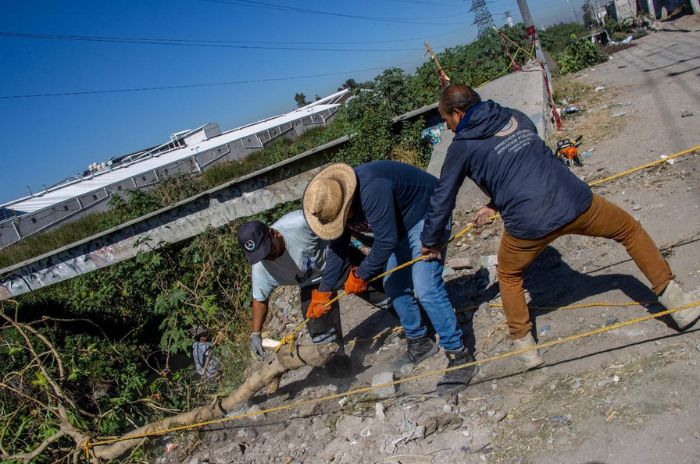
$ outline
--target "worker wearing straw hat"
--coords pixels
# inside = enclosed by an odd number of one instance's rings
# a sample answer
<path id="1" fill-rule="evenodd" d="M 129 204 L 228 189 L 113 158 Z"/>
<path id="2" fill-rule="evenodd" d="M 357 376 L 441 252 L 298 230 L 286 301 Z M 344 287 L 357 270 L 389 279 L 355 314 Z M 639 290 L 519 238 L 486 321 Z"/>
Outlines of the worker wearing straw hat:
<path id="1" fill-rule="evenodd" d="M 328 310 L 327 302 L 333 298 L 333 283 L 337 281 L 350 244 L 350 234 L 371 232 L 373 236 L 372 252 L 357 266 L 352 269 L 344 287 L 347 294 L 360 294 L 367 290 L 367 281 L 383 271 L 420 256 L 420 236 L 428 203 L 437 182 L 435 177 L 415 167 L 398 162 L 381 160 L 354 167 L 341 163 L 330 165 L 314 177 L 305 190 L 303 201 L 304 214 L 311 229 L 321 238 L 331 241 L 324 271 L 319 289 L 315 291 L 307 315 L 311 318 L 322 317 Z M 421 316 L 419 304 L 423 307 L 439 336 L 439 343 L 444 349 L 450 366 L 459 366 L 474 360 L 465 348 L 454 310 L 449 300 L 442 277 L 444 258 L 430 262 L 420 261 L 412 266 L 389 274 L 384 280 L 384 287 L 399 317 L 408 340 L 407 356 L 415 364 L 438 352 L 435 343 L 428 335 L 428 329 Z M 466 388 L 476 371 L 473 367 L 449 371 L 438 383 L 438 394 L 447 394 Z M 451 231 L 448 226 L 443 229 L 443 236 L 446 241 Z"/>

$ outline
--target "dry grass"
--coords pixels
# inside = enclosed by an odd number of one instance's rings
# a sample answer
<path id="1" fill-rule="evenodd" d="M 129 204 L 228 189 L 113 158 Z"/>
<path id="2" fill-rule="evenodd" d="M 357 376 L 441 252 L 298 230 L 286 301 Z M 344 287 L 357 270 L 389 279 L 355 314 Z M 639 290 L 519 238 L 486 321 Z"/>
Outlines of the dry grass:
<path id="1" fill-rule="evenodd" d="M 420 156 L 418 152 L 414 150 L 399 146 L 395 146 L 392 150 L 390 154 L 391 159 L 395 161 L 401 162 L 415 166 L 420 166 Z"/>
<path id="2" fill-rule="evenodd" d="M 637 427 L 653 415 L 673 407 L 668 398 L 660 398 L 652 402 L 640 399 L 635 401 L 628 398 L 642 391 L 647 391 L 650 378 L 660 375 L 659 371 L 666 365 L 678 360 L 688 358 L 687 350 L 681 346 L 675 346 L 637 361 L 584 373 L 577 377 L 565 377 L 551 380 L 534 389 L 526 400 L 508 413 L 508 420 L 502 422 L 494 440 L 494 452 L 491 462 L 500 463 L 529 462 L 527 456 L 561 448 L 563 442 L 575 447 L 586 438 L 582 432 L 591 429 L 590 424 L 604 424 L 614 421 L 623 423 L 630 427 Z"/>
<path id="3" fill-rule="evenodd" d="M 626 124 L 625 116 L 614 116 L 625 111 L 624 106 L 615 103 L 614 100 L 617 95 L 615 89 L 607 88 L 597 92 L 594 85 L 584 83 L 573 77 L 568 76 L 556 79 L 555 86 L 554 99 L 560 107 L 567 106 L 562 104 L 563 99 L 569 105 L 579 106 L 582 112 L 563 116 L 564 129 L 553 133 L 547 138 L 546 142 L 553 150 L 558 140 L 565 138 L 574 138 L 583 134 L 585 144 L 589 146 L 610 138 L 619 133 Z"/>

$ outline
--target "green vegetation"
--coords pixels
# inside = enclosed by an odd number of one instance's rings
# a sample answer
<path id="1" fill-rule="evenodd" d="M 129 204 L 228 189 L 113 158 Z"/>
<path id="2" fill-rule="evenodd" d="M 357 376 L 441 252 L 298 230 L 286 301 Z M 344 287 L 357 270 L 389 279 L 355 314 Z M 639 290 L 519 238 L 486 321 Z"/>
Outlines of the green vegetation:
<path id="1" fill-rule="evenodd" d="M 566 48 L 564 52 L 556 57 L 562 75 L 573 73 L 607 60 L 607 54 L 598 45 L 594 44 L 587 40 L 583 39 L 574 41 Z"/>
<path id="2" fill-rule="evenodd" d="M 0 328 L 3 386 L 0 390 L 0 446 L 10 454 L 33 450 L 61 426 L 54 412 L 59 404 L 66 408 L 73 427 L 97 436 L 120 434 L 134 426 L 210 400 L 212 395 L 234 389 L 249 361 L 248 344 L 250 291 L 249 268 L 235 238 L 235 232 L 242 219 L 219 230 L 210 230 L 190 240 L 144 253 L 131 260 L 22 296 L 15 304 L 4 302 L 1 310 L 21 324 L 13 325 L 8 321 Z M 432 62 L 424 63 L 413 75 L 396 68 L 388 69 L 370 82 L 345 81 L 356 95 L 327 128 L 310 131 L 298 140 L 277 142 L 244 160 L 215 167 L 197 178 L 183 177 L 170 179 L 149 192 L 133 192 L 125 199 L 113 198 L 111 210 L 25 241 L 0 253 L 0 267 L 29 257 L 132 219 L 346 134 L 353 134 L 351 141 L 338 151 L 335 158 L 354 165 L 374 159 L 392 158 L 424 166 L 428 160 L 428 148 L 421 138 L 422 121 L 407 122 L 392 128 L 391 117 L 436 101 L 440 91 Z M 451 48 L 438 56 L 453 81 L 476 86 L 508 72 L 510 62 L 497 35 L 492 33 L 472 44 Z M 202 382 L 191 375 L 191 367 L 184 368 L 193 341 L 187 331 L 196 324 L 207 328 L 216 344 L 215 353 L 221 361 L 223 375 L 219 383 Z M 71 441 L 65 437 L 51 443 L 36 462 L 57 462 L 65 457 L 67 449 L 72 449 Z M 297 201 L 256 216 L 269 223 L 288 211 L 299 208 Z M 528 41 L 521 26 L 504 29 L 504 33 L 524 47 Z M 60 378 L 59 358 L 66 374 L 58 383 L 66 398 L 52 393 L 51 378 Z M 147 461 L 143 447 L 127 460 Z M 34 347 L 39 360 L 28 347 L 27 338 Z"/>

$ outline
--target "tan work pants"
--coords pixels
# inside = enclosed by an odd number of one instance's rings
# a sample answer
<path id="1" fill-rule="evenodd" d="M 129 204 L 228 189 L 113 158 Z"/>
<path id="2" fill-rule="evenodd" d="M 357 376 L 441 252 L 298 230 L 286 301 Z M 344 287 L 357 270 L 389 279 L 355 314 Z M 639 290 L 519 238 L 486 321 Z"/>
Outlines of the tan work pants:
<path id="1" fill-rule="evenodd" d="M 535 240 L 518 239 L 505 232 L 502 237 L 498 254 L 498 277 L 502 301 L 512 340 L 525 337 L 532 327 L 523 288 L 523 273 L 545 247 L 560 236 L 571 234 L 610 238 L 624 245 L 628 253 L 639 268 L 651 283 L 652 289 L 657 295 L 661 293 L 673 277 L 672 271 L 649 235 L 633 217 L 621 208 L 594 194 L 590 207 L 575 220 L 543 237 Z"/>

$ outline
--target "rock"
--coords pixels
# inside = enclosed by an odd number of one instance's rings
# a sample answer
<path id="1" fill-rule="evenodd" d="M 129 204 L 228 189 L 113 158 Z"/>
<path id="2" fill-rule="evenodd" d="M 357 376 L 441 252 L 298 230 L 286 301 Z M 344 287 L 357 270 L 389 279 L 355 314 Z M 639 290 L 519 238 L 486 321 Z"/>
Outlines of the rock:
<path id="1" fill-rule="evenodd" d="M 394 373 L 391 371 L 385 371 L 374 374 L 372 378 L 372 386 L 382 385 L 394 381 Z M 388 385 L 377 388 L 372 389 L 376 395 L 381 398 L 393 397 L 396 393 L 396 385 Z"/>
<path id="2" fill-rule="evenodd" d="M 364 420 L 360 417 L 349 415 L 347 415 L 338 420 L 336 424 L 336 432 L 337 436 L 342 438 L 349 439 L 355 436 L 361 429 L 360 427 Z"/>
<path id="3" fill-rule="evenodd" d="M 576 390 L 580 388 L 581 386 L 582 379 L 580 378 L 575 378 L 572 386 L 572 390 Z"/>
<path id="4" fill-rule="evenodd" d="M 252 440 L 256 438 L 257 437 L 257 433 L 253 428 L 249 427 L 244 427 L 237 431 L 236 436 L 237 439 L 242 440 Z"/>
<path id="5" fill-rule="evenodd" d="M 507 413 L 505 411 L 499 410 L 500 411 L 496 411 L 493 417 L 493 419 L 495 422 L 499 422 L 506 418 L 507 417 Z"/>
<path id="6" fill-rule="evenodd" d="M 466 257 L 461 258 L 454 258 L 449 260 L 446 265 L 455 270 L 470 269 L 472 268 L 470 259 Z"/>
<path id="7" fill-rule="evenodd" d="M 442 275 L 443 278 L 449 277 L 456 274 L 456 271 L 452 268 L 447 266 L 445 267 L 444 267 Z"/>
<path id="8" fill-rule="evenodd" d="M 637 211 L 641 209 L 642 208 L 640 204 L 636 203 L 633 203 L 632 205 L 632 209 L 633 211 Z"/>
<path id="9" fill-rule="evenodd" d="M 459 429 L 463 423 L 463 419 L 450 413 L 444 413 L 437 416 L 431 416 L 423 420 L 422 419 L 422 424 L 425 428 L 425 435 L 426 437 L 436 432 L 440 432 Z"/>
<path id="10" fill-rule="evenodd" d="M 487 412 L 487 416 L 489 417 L 493 417 L 495 415 L 496 411 L 492 409 L 489 409 Z"/>
<path id="11" fill-rule="evenodd" d="M 452 412 L 452 408 L 451 405 L 447 404 L 444 404 L 442 408 L 443 412 L 448 413 Z"/>
<path id="12" fill-rule="evenodd" d="M 383 423 L 386 421 L 386 417 L 384 411 L 384 407 L 382 403 L 381 402 L 377 402 L 376 404 L 375 402 L 375 416 L 379 421 Z"/>
<path id="13" fill-rule="evenodd" d="M 261 409 L 259 405 L 254 405 L 249 408 L 247 412 L 250 413 L 256 413 L 260 411 Z M 263 416 L 262 414 L 254 414 L 256 415 L 249 416 L 249 419 L 255 422 L 256 421 L 260 420 Z"/>

